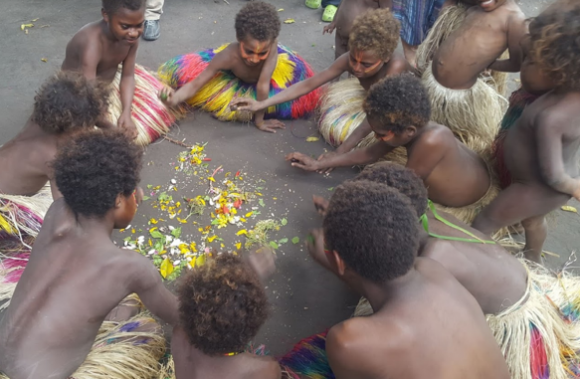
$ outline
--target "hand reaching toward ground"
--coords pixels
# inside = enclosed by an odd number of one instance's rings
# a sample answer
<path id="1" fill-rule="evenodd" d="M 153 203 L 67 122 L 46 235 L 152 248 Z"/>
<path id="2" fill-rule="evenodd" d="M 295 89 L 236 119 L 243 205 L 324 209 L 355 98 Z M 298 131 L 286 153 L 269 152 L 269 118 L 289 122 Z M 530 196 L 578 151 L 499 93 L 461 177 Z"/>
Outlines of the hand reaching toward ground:
<path id="1" fill-rule="evenodd" d="M 291 166 L 300 168 L 307 171 L 317 171 L 321 169 L 320 162 L 304 154 L 298 152 L 294 152 L 286 156 L 285 160 L 291 162 Z"/>
<path id="2" fill-rule="evenodd" d="M 274 133 L 276 133 L 276 129 L 283 129 L 285 128 L 285 124 L 280 121 L 276 119 L 271 119 L 267 120 L 263 120 L 261 124 L 259 124 L 255 122 L 256 127 L 260 130 L 267 132 Z"/>

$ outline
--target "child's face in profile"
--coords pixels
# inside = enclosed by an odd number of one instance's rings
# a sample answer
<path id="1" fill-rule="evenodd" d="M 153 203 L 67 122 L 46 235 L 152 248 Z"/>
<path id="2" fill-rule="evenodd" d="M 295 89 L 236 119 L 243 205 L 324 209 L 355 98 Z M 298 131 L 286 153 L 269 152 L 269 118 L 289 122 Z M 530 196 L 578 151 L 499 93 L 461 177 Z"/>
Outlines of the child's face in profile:
<path id="1" fill-rule="evenodd" d="M 352 48 L 349 53 L 349 66 L 352 73 L 355 77 L 359 78 L 363 78 L 370 77 L 376 74 L 383 66 L 385 62 L 378 58 L 376 54 L 372 51 L 359 51 Z"/>
<path id="2" fill-rule="evenodd" d="M 273 46 L 273 41 L 259 41 L 255 39 L 250 36 L 246 36 L 245 38 L 239 41 L 240 49 L 240 54 L 244 63 L 251 67 L 256 66 L 265 61 L 268 57 Z"/>
<path id="3" fill-rule="evenodd" d="M 141 201 L 143 197 L 143 192 L 141 188 L 137 188 L 131 195 L 127 196 L 121 195 L 123 194 L 118 195 L 116 202 L 116 207 L 114 217 L 114 227 L 117 229 L 123 229 L 129 226 L 137 211 L 138 205 Z"/>
<path id="4" fill-rule="evenodd" d="M 416 129 L 413 127 L 408 128 L 400 134 L 396 134 L 389 130 L 384 128 L 381 123 L 371 117 L 368 117 L 367 120 L 373 131 L 376 139 L 382 141 L 388 145 L 394 147 L 404 146 L 412 140 L 416 133 Z"/>
<path id="5" fill-rule="evenodd" d="M 134 11 L 126 8 L 121 8 L 112 14 L 103 13 L 103 17 L 109 26 L 109 29 L 111 33 L 117 40 L 122 41 L 128 44 L 135 44 L 143 32 L 144 16 L 144 9 Z"/>
<path id="6" fill-rule="evenodd" d="M 479 5 L 484 11 L 489 12 L 490 12 L 496 9 L 505 3 L 508 0 L 478 0 Z"/>

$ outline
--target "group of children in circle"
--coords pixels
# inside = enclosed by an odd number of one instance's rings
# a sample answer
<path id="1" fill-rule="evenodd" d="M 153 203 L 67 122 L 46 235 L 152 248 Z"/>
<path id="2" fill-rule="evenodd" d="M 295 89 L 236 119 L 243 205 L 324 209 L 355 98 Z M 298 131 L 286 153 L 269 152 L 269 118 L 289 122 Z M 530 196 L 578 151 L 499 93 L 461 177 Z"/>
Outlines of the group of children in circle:
<path id="1" fill-rule="evenodd" d="M 373 9 L 356 0 L 342 0 L 335 28 L 349 31 L 346 50 L 326 69 L 316 74 L 294 50 L 277 43 L 282 24 L 274 6 L 258 1 L 247 3 L 235 17 L 237 42 L 177 57 L 163 64 L 155 76 L 134 62 L 144 17 L 144 0 L 103 0 L 103 19 L 83 27 L 68 44 L 62 70 L 43 84 L 36 94 L 33 114 L 19 135 L 0 148 L 1 236 L 33 249 L 3 260 L 6 286 L 0 292 L 11 302 L 0 324 L 0 378 L 93 377 L 95 372 L 112 377 L 135 377 L 398 378 L 568 378 L 580 375 L 580 279 L 566 272 L 554 274 L 541 265 L 541 254 L 547 231 L 544 216 L 574 197 L 580 199 L 577 159 L 580 140 L 580 4 L 573 0 L 557 0 L 535 18 L 527 20 L 513 0 L 471 0 L 446 7 L 411 63 L 395 51 L 401 27 L 388 8 Z M 366 165 L 384 158 L 392 161 L 367 166 L 358 176 L 338 187 L 329 201 L 315 196 L 315 205 L 323 217 L 322 228 L 313 231 L 308 246 L 311 256 L 362 296 L 354 317 L 299 343 L 278 361 L 246 348 L 268 317 L 268 303 L 262 282 L 275 270 L 271 254 L 266 249 L 242 255 L 221 254 L 183 277 L 176 297 L 164 286 L 154 266 L 142 255 L 121 250 L 109 239 L 113 229 L 129 226 L 143 194 L 138 188 L 143 146 L 162 135 L 191 108 L 202 109 L 225 121 L 252 121 L 259 130 L 273 133 L 285 126 L 279 119 L 307 117 L 318 108 L 320 133 L 338 148 L 315 159 L 295 151 L 285 158 L 296 168 L 322 172 L 341 166 Z M 497 230 L 520 223 L 525 232 L 524 258 L 516 258 L 491 237 Z M 166 346 L 159 325 L 142 310 L 146 308 L 173 327 L 170 360 L 159 366 Z M 521 72 L 521 88 L 513 93 L 508 106 L 503 96 L 505 78 L 495 71 Z M 357 17 L 340 17 L 340 13 L 358 11 Z M 344 72 L 354 77 L 335 82 Z"/>

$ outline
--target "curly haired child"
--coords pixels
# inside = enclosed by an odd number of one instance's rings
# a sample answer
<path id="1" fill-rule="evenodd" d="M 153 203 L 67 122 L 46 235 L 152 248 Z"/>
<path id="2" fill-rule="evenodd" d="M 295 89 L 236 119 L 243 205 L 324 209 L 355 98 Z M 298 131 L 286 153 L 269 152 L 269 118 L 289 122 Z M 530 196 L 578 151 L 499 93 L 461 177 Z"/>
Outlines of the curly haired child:
<path id="1" fill-rule="evenodd" d="M 79 134 L 61 147 L 54 161 L 55 180 L 64 198 L 56 200 L 50 208 L 9 306 L 0 324 L 0 370 L 8 377 L 14 379 L 32 379 L 82 377 L 88 373 L 100 377 L 152 377 L 158 369 L 158 360 L 164 355 L 165 341 L 154 320 L 142 314 L 121 322 L 120 313 L 129 313 L 114 308 L 131 293 L 137 293 L 145 306 L 166 322 L 173 325 L 177 322 L 178 305 L 176 297 L 166 289 L 156 268 L 144 257 L 137 252 L 119 249 L 110 239 L 113 229 L 127 227 L 135 215 L 139 198 L 142 193 L 137 190 L 143 150 L 130 141 L 122 131 L 89 130 Z"/>
<path id="2" fill-rule="evenodd" d="M 416 212 L 411 208 L 408 199 L 395 190 L 384 185 L 367 181 L 346 182 L 337 188 L 331 199 L 323 223 L 323 230 L 314 231 L 315 243 L 309 245 L 310 252 L 315 260 L 347 283 L 350 287 L 369 300 L 375 314 L 367 317 L 355 317 L 334 326 L 328 332 L 326 346 L 329 361 L 336 378 L 462 378 L 468 371 L 470 378 L 509 378 L 508 369 L 477 302 L 440 264 L 430 259 L 416 258 L 419 247 L 419 231 Z"/>
<path id="3" fill-rule="evenodd" d="M 544 74 L 553 80 L 556 87 L 539 98 L 526 108 L 514 126 L 507 133 L 504 143 L 504 160 L 512 178 L 512 184 L 501 192 L 495 200 L 484 209 L 473 222 L 473 227 L 485 233 L 489 234 L 502 227 L 521 222 L 525 231 L 526 243 L 523 254 L 529 259 L 540 263 L 543 244 L 547 235 L 546 214 L 566 204 L 571 197 L 580 198 L 580 182 L 577 164 L 580 144 L 580 70 L 580 25 L 577 20 L 580 15 L 580 2 L 569 0 L 560 0 L 537 17 L 530 25 L 530 39 L 531 43 L 530 58 Z"/>
<path id="4" fill-rule="evenodd" d="M 399 165 L 388 162 L 381 162 L 365 168 L 354 180 L 367 180 L 386 185 L 407 196 L 420 219 L 422 229 L 420 233 L 421 245 L 418 256 L 435 260 L 451 273 L 477 300 L 497 341 L 500 345 L 513 378 L 530 379 L 544 377 L 567 379 L 569 367 L 578 366 L 580 359 L 577 354 L 579 344 L 576 332 L 578 321 L 573 318 L 573 309 L 577 308 L 577 297 L 574 290 L 580 283 L 577 277 L 565 273 L 556 275 L 523 259 L 517 259 L 501 246 L 489 240 L 485 235 L 463 223 L 450 214 L 437 210 L 428 205 L 427 191 L 419 177 L 411 170 Z M 361 300 L 354 315 L 360 316 L 372 313 L 366 300 Z"/>
<path id="5" fill-rule="evenodd" d="M 211 113 L 220 120 L 248 121 L 252 119 L 252 114 L 237 112 L 228 105 L 235 95 L 264 101 L 269 96 L 278 92 L 313 75 L 313 71 L 301 56 L 276 42 L 282 25 L 275 6 L 256 0 L 245 5 L 236 16 L 235 25 L 237 42 L 195 53 L 179 56 L 163 64 L 158 70 L 162 79 L 173 88 L 166 88 L 159 93 L 162 100 L 174 106 L 186 101 L 191 106 L 200 108 Z M 313 111 L 318 101 L 318 92 L 313 93 L 291 102 L 289 101 L 264 111 L 256 112 L 253 116 L 253 122 L 258 129 L 268 132 L 274 132 L 285 125 L 276 119 L 293 119 L 303 117 Z"/>
<path id="6" fill-rule="evenodd" d="M 336 153 L 348 152 L 372 132 L 362 108 L 364 97 L 370 86 L 385 77 L 399 74 L 411 69 L 404 57 L 394 52 L 398 42 L 399 24 L 388 9 L 377 10 L 369 10 L 355 19 L 350 33 L 349 51 L 338 57 L 332 65 L 309 79 L 297 84 L 266 100 L 257 102 L 241 98 L 233 100 L 232 104 L 240 109 L 255 111 L 296 98 L 310 92 L 348 72 L 356 77 L 331 85 L 322 97 L 320 103 L 320 111 L 319 128 L 324 138 L 333 145 L 341 145 Z"/>
<path id="7" fill-rule="evenodd" d="M 98 126 L 111 128 L 117 126 L 128 131 L 129 135 L 136 138 L 138 144 L 145 145 L 153 141 L 162 134 L 166 133 L 176 120 L 178 112 L 167 109 L 157 96 L 158 91 L 162 88 L 162 84 L 149 72 L 135 63 L 139 40 L 143 30 L 145 10 L 145 0 L 102 0 L 102 19 L 86 25 L 75 34 L 66 47 L 66 55 L 61 67 L 64 71 L 78 71 L 91 80 L 97 79 L 111 85 L 115 89 L 112 91 L 109 109 L 98 122 Z"/>
<path id="8" fill-rule="evenodd" d="M 90 81 L 79 74 L 61 72 L 48 79 L 39 89 L 36 94 L 33 114 L 18 135 L 0 148 L 0 164 L 3 168 L 0 172 L 0 241 L 11 236 L 21 240 L 24 236 L 35 237 L 40 229 L 43 218 L 54 198 L 60 197 L 49 162 L 53 160 L 59 146 L 68 141 L 74 132 L 94 127 L 95 123 L 107 107 L 108 92 L 104 85 Z M 51 181 L 52 195 L 46 184 Z"/>
<path id="9" fill-rule="evenodd" d="M 365 100 L 364 107 L 370 125 L 377 140 L 375 144 L 362 149 L 357 149 L 345 154 L 332 156 L 320 160 L 316 160 L 304 154 L 295 152 L 288 155 L 285 160 L 291 161 L 291 165 L 308 171 L 317 171 L 335 167 L 362 165 L 374 162 L 397 147 L 402 146 L 407 150 L 407 167 L 416 172 L 429 190 L 429 197 L 434 201 L 444 206 L 456 208 L 470 206 L 488 200 L 492 188 L 489 174 L 484 161 L 476 154 L 455 138 L 449 129 L 444 126 L 429 121 L 431 112 L 429 99 L 426 90 L 418 79 L 409 74 L 405 74 L 384 79 L 371 87 Z"/>

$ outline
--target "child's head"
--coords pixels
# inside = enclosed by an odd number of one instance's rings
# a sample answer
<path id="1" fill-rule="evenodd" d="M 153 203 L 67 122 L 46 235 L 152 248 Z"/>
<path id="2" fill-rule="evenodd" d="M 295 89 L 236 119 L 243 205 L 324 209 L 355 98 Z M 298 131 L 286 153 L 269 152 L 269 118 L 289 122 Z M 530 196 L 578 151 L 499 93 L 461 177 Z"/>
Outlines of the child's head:
<path id="1" fill-rule="evenodd" d="M 142 148 L 135 144 L 121 130 L 106 130 L 94 129 L 81 132 L 70 139 L 59 149 L 53 165 L 57 187 L 63 195 L 65 201 L 76 217 L 97 218 L 111 217 L 115 228 L 124 228 L 129 225 L 137 209 L 136 188 L 140 178 L 140 172 L 142 157 Z"/>
<path id="2" fill-rule="evenodd" d="M 580 89 L 580 4 L 577 0 L 559 0 L 530 22 L 529 29 L 531 42 L 530 59 L 535 64 L 554 81 L 555 86 L 578 91 Z"/>
<path id="3" fill-rule="evenodd" d="M 369 77 L 375 75 L 391 57 L 398 43 L 400 30 L 400 24 L 394 17 L 389 9 L 378 9 L 376 10 L 369 10 L 355 19 L 349 37 L 349 64 L 354 75 L 359 78 Z"/>
<path id="4" fill-rule="evenodd" d="M 48 133 L 59 134 L 82 128 L 93 127 L 101 115 L 108 108 L 108 89 L 105 84 L 86 79 L 81 73 L 69 72 L 59 72 L 43 83 L 36 95 L 32 120 L 43 130 Z"/>
<path id="5" fill-rule="evenodd" d="M 477 3 L 484 11 L 489 12 L 493 11 L 503 5 L 508 1 L 506 0 L 477 0 Z M 463 1 L 469 4 L 473 4 L 473 0 L 469 0 L 467 1 Z"/>
<path id="6" fill-rule="evenodd" d="M 255 66 L 262 62 L 269 56 L 271 49 L 277 48 L 274 43 L 278 37 L 281 29 L 281 23 L 276 8 L 270 4 L 259 1 L 252 1 L 245 5 L 238 13 L 235 20 L 235 27 L 237 39 L 240 44 L 240 53 L 245 63 L 250 66 Z"/>
<path id="7" fill-rule="evenodd" d="M 338 274 L 348 281 L 349 277 L 348 272 L 356 274 L 364 279 L 377 283 L 383 283 L 405 275 L 412 267 L 419 245 L 417 215 L 411 207 L 409 199 L 394 189 L 379 183 L 367 181 L 351 181 L 343 184 L 337 188 L 331 199 L 323 222 L 324 236 L 327 248 L 331 255 L 330 260 Z"/>
<path id="8" fill-rule="evenodd" d="M 108 25 L 111 33 L 115 38 L 128 44 L 133 44 L 137 43 L 139 38 L 143 32 L 143 27 L 145 19 L 145 6 L 146 0 L 102 0 L 102 12 L 103 18 Z"/>
<path id="9" fill-rule="evenodd" d="M 413 208 L 419 217 L 427 211 L 428 194 L 427 190 L 422 180 L 416 175 L 414 171 L 396 163 L 384 161 L 368 166 L 352 180 L 355 181 L 370 181 L 386 185 L 395 189 L 405 196 L 408 197 Z"/>
<path id="10" fill-rule="evenodd" d="M 369 123 L 377 138 L 394 147 L 405 145 L 415 137 L 418 128 L 425 126 L 429 122 L 431 113 L 430 101 L 426 90 L 421 81 L 409 73 L 386 78 L 374 84 L 368 92 L 363 105 Z"/>
<path id="11" fill-rule="evenodd" d="M 190 343 L 205 354 L 212 356 L 226 355 L 243 352 L 247 345 L 256 335 L 268 316 L 268 301 L 263 287 L 254 271 L 238 256 L 224 254 L 210 260 L 206 264 L 187 272 L 178 289 L 180 322 L 180 326 L 184 329 Z"/>

